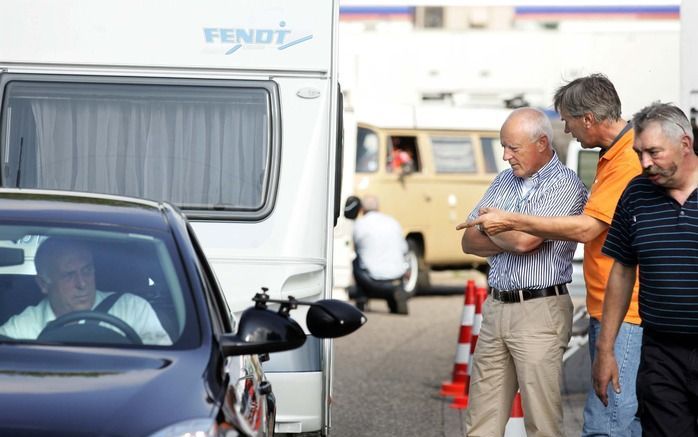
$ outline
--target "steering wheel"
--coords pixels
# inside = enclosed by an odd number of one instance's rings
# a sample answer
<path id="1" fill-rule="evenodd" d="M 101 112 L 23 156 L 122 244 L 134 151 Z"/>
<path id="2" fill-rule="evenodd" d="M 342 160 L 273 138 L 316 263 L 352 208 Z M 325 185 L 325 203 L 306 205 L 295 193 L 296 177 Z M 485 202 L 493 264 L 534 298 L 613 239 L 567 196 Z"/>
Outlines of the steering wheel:
<path id="1" fill-rule="evenodd" d="M 85 310 L 86 311 L 76 311 L 63 315 L 47 324 L 39 335 L 39 339 L 48 336 L 56 336 L 60 330 L 64 329 L 68 326 L 80 321 L 89 321 L 94 322 L 87 325 L 93 327 L 101 323 L 107 324 L 115 328 L 119 331 L 133 344 L 139 345 L 143 344 L 142 340 L 138 334 L 131 326 L 121 319 L 110 314 L 102 312 Z"/>

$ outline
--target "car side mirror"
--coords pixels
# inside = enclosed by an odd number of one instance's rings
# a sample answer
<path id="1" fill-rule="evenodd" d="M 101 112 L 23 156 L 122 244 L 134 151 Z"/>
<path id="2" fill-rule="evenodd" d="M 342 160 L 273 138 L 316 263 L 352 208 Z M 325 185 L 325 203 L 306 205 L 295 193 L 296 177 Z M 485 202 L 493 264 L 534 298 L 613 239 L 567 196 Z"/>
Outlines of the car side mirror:
<path id="1" fill-rule="evenodd" d="M 245 310 L 240 317 L 237 334 L 224 334 L 219 337 L 221 351 L 225 356 L 251 354 L 259 354 L 284 351 L 298 348 L 304 344 L 306 335 L 300 325 L 289 316 L 290 311 L 300 305 L 310 306 L 306 319 L 307 326 L 312 335 L 319 338 L 335 338 L 350 334 L 360 328 L 366 321 L 364 314 L 348 303 L 342 301 L 330 299 L 313 302 L 302 302 L 290 297 L 285 300 L 270 300 L 264 288 L 262 293 L 258 293 L 254 298 L 255 306 Z M 281 304 L 279 310 L 275 312 L 267 308 L 267 303 L 276 303 Z"/>
<path id="2" fill-rule="evenodd" d="M 326 300 L 322 300 L 312 303 L 306 318 L 306 323 L 313 336 L 320 338 L 335 338 L 347 335 L 357 330 L 366 322 L 366 318 L 362 312 L 352 305 L 342 301 L 331 299 Z"/>
<path id="3" fill-rule="evenodd" d="M 284 351 L 298 348 L 303 345 L 306 339 L 306 335 L 298 323 L 289 317 L 288 313 L 275 312 L 263 307 L 256 305 L 245 310 L 240 317 L 236 334 L 223 334 L 219 338 L 222 353 L 226 356 L 233 355 L 258 354 Z"/>

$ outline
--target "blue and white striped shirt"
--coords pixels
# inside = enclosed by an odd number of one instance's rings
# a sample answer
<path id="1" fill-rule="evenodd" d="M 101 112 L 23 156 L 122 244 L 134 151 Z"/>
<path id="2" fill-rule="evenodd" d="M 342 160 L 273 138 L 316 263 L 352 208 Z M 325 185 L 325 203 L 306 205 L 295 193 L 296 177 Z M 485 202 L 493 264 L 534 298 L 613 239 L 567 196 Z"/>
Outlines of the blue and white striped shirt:
<path id="1" fill-rule="evenodd" d="M 510 168 L 497 176 L 481 200 L 469 216 L 470 221 L 478 216 L 478 210 L 483 207 L 493 207 L 522 214 L 542 216 L 565 216 L 581 214 L 588 195 L 586 188 L 574 172 L 562 164 L 556 154 L 549 162 L 527 180 L 515 176 Z M 489 257 L 490 270 L 488 280 L 489 286 L 502 290 L 510 290 L 526 288 L 538 289 L 571 282 L 572 268 L 571 262 L 577 242 L 546 240 L 534 251 L 523 254 L 504 252 Z M 532 188 L 525 190 L 525 184 Z"/>
<path id="2" fill-rule="evenodd" d="M 693 191 L 682 206 L 668 194 L 664 188 L 656 185 L 644 176 L 638 176 L 629 183 L 619 201 L 603 250 L 606 255 L 627 266 L 639 265 L 639 307 L 643 328 L 666 333 L 698 334 L 698 189 Z"/>

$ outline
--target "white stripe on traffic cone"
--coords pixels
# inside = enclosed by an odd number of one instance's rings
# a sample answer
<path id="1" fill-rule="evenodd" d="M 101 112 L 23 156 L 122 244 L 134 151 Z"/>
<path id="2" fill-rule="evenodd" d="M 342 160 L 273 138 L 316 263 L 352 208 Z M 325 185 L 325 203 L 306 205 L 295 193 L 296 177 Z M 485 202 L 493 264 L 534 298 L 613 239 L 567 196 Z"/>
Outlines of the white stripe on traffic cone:
<path id="1" fill-rule="evenodd" d="M 451 381 L 446 381 L 442 383 L 440 394 L 443 396 L 456 396 L 462 394 L 469 384 L 468 367 L 470 356 L 472 333 L 472 327 L 474 322 L 475 312 L 475 282 L 469 279 L 465 291 L 465 299 L 457 348 Z"/>

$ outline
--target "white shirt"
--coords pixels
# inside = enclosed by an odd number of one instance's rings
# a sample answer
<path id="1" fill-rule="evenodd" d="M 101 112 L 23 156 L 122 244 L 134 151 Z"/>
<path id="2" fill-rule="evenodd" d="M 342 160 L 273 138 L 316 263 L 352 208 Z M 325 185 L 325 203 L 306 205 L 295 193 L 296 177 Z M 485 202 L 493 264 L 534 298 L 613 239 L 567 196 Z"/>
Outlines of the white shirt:
<path id="1" fill-rule="evenodd" d="M 144 344 L 159 345 L 171 345 L 172 341 L 162 326 L 155 312 L 147 300 L 130 293 L 124 293 L 109 310 L 109 314 L 121 319 L 133 328 L 141 338 Z M 43 299 L 39 304 L 27 308 L 21 313 L 10 318 L 5 324 L 0 327 L 0 334 L 16 339 L 36 339 L 48 323 L 57 318 L 50 305 L 48 299 Z M 95 303 L 93 309 L 113 292 L 96 291 Z"/>
<path id="2" fill-rule="evenodd" d="M 373 279 L 379 280 L 400 278 L 406 271 L 408 267 L 405 258 L 408 249 L 401 226 L 394 218 L 377 211 L 371 211 L 358 218 L 353 227 L 353 238 L 356 252 L 365 268 Z"/>

